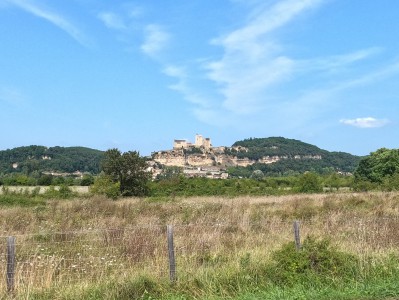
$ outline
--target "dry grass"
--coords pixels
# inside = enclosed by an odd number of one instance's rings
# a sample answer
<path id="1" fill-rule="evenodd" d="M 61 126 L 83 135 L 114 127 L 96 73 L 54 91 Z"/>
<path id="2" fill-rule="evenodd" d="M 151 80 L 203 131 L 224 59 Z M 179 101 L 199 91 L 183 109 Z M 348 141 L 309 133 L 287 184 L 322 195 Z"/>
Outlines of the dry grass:
<path id="1" fill-rule="evenodd" d="M 49 187 L 51 186 L 7 186 L 8 191 L 11 192 L 19 192 L 21 193 L 25 191 L 32 193 L 31 192 L 37 189 L 39 190 L 39 194 L 43 194 L 44 193 L 51 188 Z M 81 194 L 86 194 L 90 191 L 88 186 L 70 186 L 69 188 L 74 192 Z M 0 195 L 3 194 L 3 190 L 1 188 L 0 191 Z M 55 189 L 58 190 L 60 186 L 56 186 Z"/>
<path id="2" fill-rule="evenodd" d="M 205 197 L 172 200 L 168 202 L 153 202 L 147 199 L 127 199 L 112 201 L 99 197 L 84 199 L 48 201 L 47 205 L 34 208 L 4 208 L 0 210 L 0 225 L 4 242 L 0 246 L 5 253 L 5 237 L 11 235 L 17 237 L 17 261 L 16 286 L 19 293 L 28 294 L 33 290 L 75 284 L 85 285 L 117 277 L 121 280 L 126 277 L 142 274 L 149 274 L 153 277 L 167 279 L 166 224 L 174 224 L 178 277 L 185 278 L 195 277 L 198 273 L 214 272 L 226 265 L 237 269 L 244 258 L 249 257 L 254 261 L 267 261 L 271 253 L 284 243 L 293 240 L 292 224 L 293 220 L 300 220 L 302 236 L 328 237 L 342 250 L 353 253 L 366 260 L 371 255 L 377 260 L 399 250 L 399 193 L 344 193 L 336 194 L 273 196 L 253 198 L 249 197 L 229 198 Z M 1 259 L 0 292 L 5 293 L 5 257 Z"/>

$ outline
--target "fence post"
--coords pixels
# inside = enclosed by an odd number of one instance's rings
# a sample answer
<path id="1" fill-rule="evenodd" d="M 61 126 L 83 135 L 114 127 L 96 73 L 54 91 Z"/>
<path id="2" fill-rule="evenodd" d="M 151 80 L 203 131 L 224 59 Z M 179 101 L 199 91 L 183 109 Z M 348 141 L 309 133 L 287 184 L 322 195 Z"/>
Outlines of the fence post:
<path id="1" fill-rule="evenodd" d="M 296 249 L 299 251 L 301 247 L 300 236 L 300 222 L 296 220 L 295 222 L 294 220 L 293 226 L 294 230 L 294 234 Z"/>
<path id="2" fill-rule="evenodd" d="M 14 284 L 15 264 L 15 238 L 16 237 L 11 236 L 7 237 L 7 272 L 6 276 L 7 282 L 7 291 L 11 294 L 14 290 Z"/>
<path id="3" fill-rule="evenodd" d="M 173 226 L 171 225 L 167 225 L 167 236 L 168 248 L 169 264 L 169 268 L 170 280 L 172 283 L 176 281 L 176 271 L 175 256 L 174 249 L 173 230 Z"/>

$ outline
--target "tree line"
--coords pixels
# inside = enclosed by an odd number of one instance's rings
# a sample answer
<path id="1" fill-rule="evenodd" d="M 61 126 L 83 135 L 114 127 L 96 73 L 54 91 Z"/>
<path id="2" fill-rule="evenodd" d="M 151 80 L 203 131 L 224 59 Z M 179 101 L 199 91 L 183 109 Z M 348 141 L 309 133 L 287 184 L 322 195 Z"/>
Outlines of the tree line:
<path id="1" fill-rule="evenodd" d="M 106 150 L 101 165 L 101 173 L 96 176 L 87 174 L 80 178 L 59 178 L 48 175 L 43 175 L 36 179 L 23 174 L 10 174 L 0 177 L 0 184 L 7 185 L 77 185 L 90 185 L 91 193 L 102 194 L 115 199 L 122 196 L 155 197 L 172 197 L 203 196 L 207 195 L 220 196 L 259 195 L 276 195 L 292 193 L 310 193 L 334 191 L 343 188 L 357 191 L 380 190 L 399 190 L 399 149 L 390 149 L 382 148 L 361 159 L 353 175 L 340 174 L 333 170 L 323 173 L 318 173 L 308 170 L 300 174 L 273 177 L 266 174 L 260 169 L 253 170 L 249 178 L 211 179 L 203 178 L 185 178 L 181 168 L 175 167 L 164 167 L 163 173 L 154 180 L 151 180 L 151 174 L 148 169 L 146 158 L 140 156 L 139 152 L 131 151 L 123 153 L 117 149 Z"/>
<path id="2" fill-rule="evenodd" d="M 145 196 L 162 197 L 216 195 L 214 196 L 260 195 L 294 193 L 311 193 L 337 190 L 341 188 L 347 188 L 359 191 L 374 189 L 390 190 L 395 189 L 399 190 L 399 149 L 390 150 L 382 148 L 361 159 L 353 176 L 331 170 L 324 173 L 318 173 L 307 170 L 301 174 L 282 177 L 274 177 L 266 176 L 260 169 L 254 170 L 249 178 L 214 179 L 200 178 L 186 178 L 182 173 L 182 169 L 174 167 L 165 167 L 164 172 L 155 181 L 150 181 L 150 175 L 146 170 L 147 166 L 144 158 L 140 157 L 138 152 L 121 153 L 118 149 L 112 149 L 105 152 L 105 156 L 102 166 L 103 173 L 98 180 L 102 180 L 101 184 L 95 182 L 93 187 L 103 193 L 116 197 L 120 195 L 133 196 Z M 103 190 L 107 181 L 112 192 Z"/>
<path id="3" fill-rule="evenodd" d="M 43 146 L 28 146 L 26 147 L 17 147 L 17 148 L 0 151 L 0 174 L 21 173 L 38 177 L 42 172 L 49 172 L 72 173 L 78 170 L 81 172 L 85 172 L 93 174 L 98 174 L 100 171 L 100 163 L 103 157 L 103 151 L 82 147 L 52 147 L 48 148 Z"/>

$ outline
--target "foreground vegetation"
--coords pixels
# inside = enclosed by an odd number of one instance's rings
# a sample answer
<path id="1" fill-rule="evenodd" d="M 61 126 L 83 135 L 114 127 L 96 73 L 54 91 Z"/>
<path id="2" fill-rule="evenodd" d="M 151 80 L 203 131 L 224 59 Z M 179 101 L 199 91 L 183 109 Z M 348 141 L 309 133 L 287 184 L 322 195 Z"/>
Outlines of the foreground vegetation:
<path id="1" fill-rule="evenodd" d="M 16 297 L 26 299 L 386 299 L 399 297 L 399 285 L 397 281 L 399 274 L 399 239 L 397 233 L 399 226 L 399 192 L 301 194 L 278 196 L 224 198 L 220 197 L 199 197 L 125 198 L 114 201 L 98 196 L 78 197 L 74 195 L 62 198 L 64 191 L 55 191 L 45 196 L 7 192 L 0 197 L 5 197 L 40 201 L 29 207 L 18 200 L 11 206 L 1 201 L 0 220 L 3 236 L 13 235 L 17 237 L 17 269 Z M 173 224 L 175 229 L 175 248 L 177 263 L 177 280 L 173 285 L 169 281 L 165 231 L 167 224 Z M 302 250 L 297 251 L 293 242 L 292 220 L 301 220 Z M 0 289 L 5 296 L 5 267 L 3 258 Z"/>
<path id="2" fill-rule="evenodd" d="M 321 175 L 311 171 L 287 177 L 265 177 L 261 169 L 254 170 L 248 179 L 213 180 L 202 178 L 185 178 L 177 168 L 170 169 L 154 181 L 149 181 L 144 159 L 136 152 L 121 153 L 117 148 L 106 151 L 102 167 L 103 173 L 96 177 L 86 175 L 79 184 L 90 185 L 90 193 L 79 193 L 69 186 L 76 182 L 66 178 L 56 187 L 52 177 L 48 187 L 13 188 L 2 186 L 0 198 L 0 221 L 4 236 L 17 236 L 17 261 L 15 294 L 6 293 L 6 261 L 1 258 L 0 292 L 2 296 L 29 299 L 393 299 L 399 297 L 399 237 L 399 150 L 381 149 L 362 159 L 353 177 L 331 171 Z M 170 283 L 165 231 L 167 225 L 174 225 L 177 266 L 177 280 Z M 300 250 L 293 241 L 292 223 L 298 219 L 301 225 L 302 243 Z M 3 184 L 16 179 L 27 185 L 22 179 L 30 179 L 27 175 L 13 174 L 2 178 Z M 138 198 L 126 198 L 131 195 L 142 196 Z M 0 248 L 6 252 L 4 243 Z"/>

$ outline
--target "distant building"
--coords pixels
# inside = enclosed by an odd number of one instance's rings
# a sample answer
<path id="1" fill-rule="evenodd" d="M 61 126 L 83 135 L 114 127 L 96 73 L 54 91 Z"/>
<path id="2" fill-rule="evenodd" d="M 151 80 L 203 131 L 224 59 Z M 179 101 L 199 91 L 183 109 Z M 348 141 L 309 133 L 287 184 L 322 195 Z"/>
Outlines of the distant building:
<path id="1" fill-rule="evenodd" d="M 178 149 L 186 149 L 192 147 L 200 148 L 202 147 L 208 150 L 212 147 L 211 140 L 210 138 L 204 138 L 202 135 L 196 134 L 195 139 L 195 144 L 193 144 L 186 140 L 174 140 L 174 142 L 173 149 L 177 150 Z"/>
<path id="2" fill-rule="evenodd" d="M 186 140 L 174 140 L 174 144 L 173 148 L 176 149 L 184 149 L 188 148 L 193 145 Z"/>
<path id="3" fill-rule="evenodd" d="M 211 142 L 210 138 L 205 138 L 201 135 L 197 134 L 195 137 L 195 147 L 203 147 L 208 150 L 211 148 Z"/>

